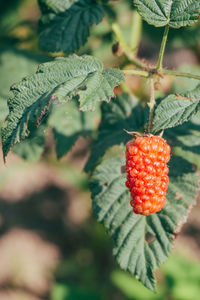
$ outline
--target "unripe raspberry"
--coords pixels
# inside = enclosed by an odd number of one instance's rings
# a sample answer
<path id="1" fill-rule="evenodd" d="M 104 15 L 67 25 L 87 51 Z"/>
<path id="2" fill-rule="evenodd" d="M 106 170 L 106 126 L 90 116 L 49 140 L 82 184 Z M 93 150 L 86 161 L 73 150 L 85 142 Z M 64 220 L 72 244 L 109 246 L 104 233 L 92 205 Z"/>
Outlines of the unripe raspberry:
<path id="1" fill-rule="evenodd" d="M 167 163 L 170 158 L 170 146 L 166 143 L 164 139 L 158 136 L 148 135 L 150 136 L 138 137 L 133 141 L 129 141 L 126 145 L 126 166 L 127 178 L 126 185 L 129 189 L 131 194 L 131 201 L 130 203 L 133 208 L 133 211 L 137 214 L 148 215 L 160 211 L 163 207 L 165 203 L 166 197 L 167 185 L 169 181 L 168 175 L 168 171 Z"/>

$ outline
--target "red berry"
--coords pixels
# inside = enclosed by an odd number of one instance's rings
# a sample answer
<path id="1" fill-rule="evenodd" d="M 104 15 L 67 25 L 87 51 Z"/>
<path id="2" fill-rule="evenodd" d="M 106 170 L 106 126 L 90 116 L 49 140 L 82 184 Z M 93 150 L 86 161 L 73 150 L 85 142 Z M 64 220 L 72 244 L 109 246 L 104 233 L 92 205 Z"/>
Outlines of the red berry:
<path id="1" fill-rule="evenodd" d="M 166 197 L 167 185 L 169 181 L 168 175 L 168 170 L 167 163 L 170 158 L 170 146 L 160 136 L 150 136 L 138 137 L 133 141 L 129 141 L 126 146 L 126 166 L 127 178 L 126 185 L 129 189 L 131 194 L 131 199 L 130 203 L 133 208 L 133 211 L 137 214 L 148 215 L 160 211 L 163 207 L 165 203 Z"/>

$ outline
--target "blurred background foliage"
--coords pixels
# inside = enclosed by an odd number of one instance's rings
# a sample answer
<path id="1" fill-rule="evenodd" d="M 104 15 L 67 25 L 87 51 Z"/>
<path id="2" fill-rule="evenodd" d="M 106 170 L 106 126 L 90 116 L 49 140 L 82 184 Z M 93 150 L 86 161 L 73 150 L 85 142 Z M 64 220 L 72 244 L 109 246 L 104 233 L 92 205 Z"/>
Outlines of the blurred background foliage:
<path id="1" fill-rule="evenodd" d="M 157 274 L 159 285 L 157 294 L 152 293 L 142 286 L 136 279 L 120 270 L 111 254 L 112 242 L 101 225 L 97 223 L 91 213 L 91 206 L 87 175 L 81 172 L 87 160 L 92 141 L 96 134 L 96 130 L 100 120 L 100 109 L 92 117 L 86 116 L 86 125 L 82 126 L 82 116 L 78 111 L 76 117 L 79 121 L 75 124 L 67 120 L 65 124 L 59 124 L 53 132 L 49 127 L 54 126 L 56 117 L 61 113 L 57 107 L 51 117 L 45 119 L 40 129 L 32 133 L 30 137 L 21 144 L 15 146 L 8 159 L 5 167 L 1 159 L 0 174 L 0 300 L 10 300 L 14 299 L 27 300 L 37 299 L 68 300 L 84 299 L 147 300 L 199 300 L 200 290 L 200 265 L 199 261 L 200 245 L 200 226 L 199 215 L 200 209 L 198 205 L 193 209 L 187 224 L 176 241 L 176 250 Z M 14 83 L 35 72 L 38 64 L 52 59 L 55 54 L 44 53 L 38 49 L 37 25 L 40 13 L 36 0 L 0 0 L 0 121 L 4 120 L 8 112 L 7 103 L 9 96 L 9 87 Z M 129 0 L 123 1 L 103 1 L 107 17 L 99 25 L 91 27 L 91 35 L 87 43 L 77 52 L 81 54 L 91 54 L 101 59 L 106 66 L 130 66 L 125 57 L 115 57 L 112 52 L 112 46 L 116 41 L 111 29 L 111 24 L 117 21 L 128 43 L 133 21 L 133 6 Z M 199 65 L 200 55 L 199 24 L 178 30 L 170 30 L 164 64 L 170 68 L 179 68 L 187 72 L 200 73 Z M 144 22 L 142 30 L 142 38 L 139 49 L 139 57 L 145 57 L 151 64 L 156 61 L 163 29 L 150 26 Z M 157 93 L 158 98 L 172 91 L 177 93 L 193 89 L 197 80 L 167 77 L 160 82 L 160 89 Z M 148 89 L 146 83 L 138 77 L 129 76 L 123 88 L 138 96 L 144 104 L 148 98 Z M 198 135 L 195 135 L 192 146 L 197 146 L 196 154 L 177 146 L 174 151 L 177 155 L 181 150 L 193 164 L 200 170 Z M 65 150 L 75 143 L 71 151 L 60 160 L 56 160 L 55 147 L 59 147 L 59 143 L 55 146 L 53 136 L 62 141 Z M 73 136 L 77 129 L 84 137 Z M 199 114 L 195 121 L 199 125 Z M 62 156 L 62 148 L 59 155 Z"/>

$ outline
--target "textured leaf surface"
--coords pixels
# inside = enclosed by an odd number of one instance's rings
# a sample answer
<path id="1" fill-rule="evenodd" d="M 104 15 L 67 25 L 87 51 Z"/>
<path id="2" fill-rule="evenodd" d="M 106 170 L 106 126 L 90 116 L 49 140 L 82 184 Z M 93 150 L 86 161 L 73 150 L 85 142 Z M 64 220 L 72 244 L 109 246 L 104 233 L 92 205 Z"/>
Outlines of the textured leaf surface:
<path id="1" fill-rule="evenodd" d="M 55 105 L 50 115 L 48 122 L 50 127 L 53 128 L 53 132 L 56 143 L 56 149 L 57 157 L 59 158 L 66 154 L 71 148 L 79 137 L 82 136 L 90 135 L 95 128 L 98 118 L 98 112 L 81 112 L 78 108 L 78 102 L 74 100 L 64 104 Z"/>
<path id="2" fill-rule="evenodd" d="M 122 72 L 116 69 L 103 69 L 102 63 L 98 60 L 90 56 L 85 56 L 81 57 L 75 56 L 71 56 L 67 58 L 58 58 L 51 62 L 40 65 L 35 75 L 24 79 L 19 83 L 11 87 L 14 96 L 8 100 L 9 110 L 9 114 L 6 120 L 2 131 L 3 151 L 5 157 L 12 146 L 29 134 L 28 125 L 29 122 L 39 123 L 52 103 L 56 99 L 69 101 L 73 95 L 79 95 L 80 109 L 84 111 L 89 110 L 94 110 L 96 106 L 96 101 L 109 101 L 110 97 L 114 96 L 113 88 L 123 80 L 123 76 Z"/>
<path id="3" fill-rule="evenodd" d="M 178 95 L 170 95 L 162 101 L 161 102 L 158 106 L 155 111 L 155 116 L 153 121 L 154 123 L 153 127 L 153 131 L 156 132 L 162 129 L 164 129 L 176 126 L 181 124 L 187 121 L 199 110 L 200 106 L 200 85 L 198 85 L 194 90 L 189 92 L 182 96 Z"/>
<path id="4" fill-rule="evenodd" d="M 199 157 L 200 153 L 200 112 L 198 112 L 190 121 L 178 126 L 171 129 L 171 128 L 165 131 L 165 135 L 164 137 L 169 141 L 172 146 L 173 144 L 173 153 L 180 155 L 183 157 L 186 157 L 188 161 L 189 161 L 195 165 L 200 169 L 200 161 Z"/>
<path id="5" fill-rule="evenodd" d="M 174 28 L 178 28 L 182 26 L 192 25 L 197 21 L 200 13 L 200 0 L 150 0 L 152 1 L 146 0 L 133 0 L 139 12 L 145 20 L 150 24 L 157 26 L 163 26 L 168 25 Z"/>
<path id="6" fill-rule="evenodd" d="M 123 130 L 125 129 L 129 131 L 138 131 L 142 129 L 144 124 L 145 112 L 143 107 L 141 106 L 136 98 L 124 94 L 119 96 L 113 101 L 108 104 L 102 104 L 101 108 L 102 116 L 102 120 L 98 132 L 98 137 L 94 144 L 88 161 L 85 167 L 85 170 L 88 171 L 93 167 L 104 154 L 107 149 L 108 148 L 114 145 L 125 144 L 132 137 Z"/>
<path id="7" fill-rule="evenodd" d="M 1 77 L 0 84 L 0 121 L 4 120 L 9 112 L 7 104 L 7 99 L 8 101 L 10 93 L 9 91 L 10 87 L 14 82 L 18 81 L 29 73 L 36 72 L 38 64 L 48 59 L 46 57 L 33 53 L 23 50 L 16 49 L 12 47 L 5 47 L 0 50 L 0 79 Z"/>
<path id="8" fill-rule="evenodd" d="M 64 11 L 70 7 L 73 4 L 79 0 L 68 0 L 62 1 L 64 0 L 38 0 L 42 13 L 51 12 L 59 13 L 60 12 Z"/>
<path id="9" fill-rule="evenodd" d="M 173 157 L 170 162 L 171 168 L 170 181 L 167 198 L 167 202 L 164 208 L 161 212 L 147 216 L 148 217 L 134 214 L 129 203 L 130 201 L 129 191 L 125 186 L 125 175 L 121 173 L 121 166 L 125 164 L 125 158 L 117 156 L 105 159 L 96 169 L 93 174 L 91 182 L 91 187 L 93 203 L 93 207 L 99 221 L 103 223 L 114 240 L 114 248 L 113 252 L 121 268 L 131 273 L 149 289 L 155 290 L 155 279 L 153 275 L 153 270 L 159 267 L 159 265 L 167 259 L 177 230 L 180 230 L 180 226 L 185 220 L 189 208 L 194 203 L 194 199 L 196 192 L 196 175 L 192 171 L 192 165 L 180 157 Z"/>
<path id="10" fill-rule="evenodd" d="M 40 2 L 43 15 L 41 18 L 39 26 L 40 36 L 39 45 L 42 49 L 53 52 L 63 51 L 67 53 L 72 53 L 76 50 L 82 45 L 86 42 L 89 35 L 89 27 L 100 22 L 104 15 L 104 10 L 103 12 L 102 6 L 93 0 L 65 1 L 54 1 L 44 0 Z M 75 3 L 72 5 L 70 4 Z"/>

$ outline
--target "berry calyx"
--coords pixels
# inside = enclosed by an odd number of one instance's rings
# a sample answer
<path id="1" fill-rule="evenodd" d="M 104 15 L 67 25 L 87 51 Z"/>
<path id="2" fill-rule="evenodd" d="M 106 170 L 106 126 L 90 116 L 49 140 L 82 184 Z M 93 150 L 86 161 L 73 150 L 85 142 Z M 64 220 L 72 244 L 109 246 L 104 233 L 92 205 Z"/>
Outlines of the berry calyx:
<path id="1" fill-rule="evenodd" d="M 148 135 L 149 136 L 137 137 L 134 141 L 129 141 L 126 145 L 126 166 L 127 178 L 126 185 L 129 189 L 131 194 L 131 201 L 130 203 L 133 208 L 133 211 L 137 214 L 148 215 L 160 211 L 163 207 L 165 203 L 166 197 L 167 185 L 169 181 L 168 174 L 169 170 L 167 164 L 170 158 L 170 147 L 162 137 L 158 136 Z"/>

